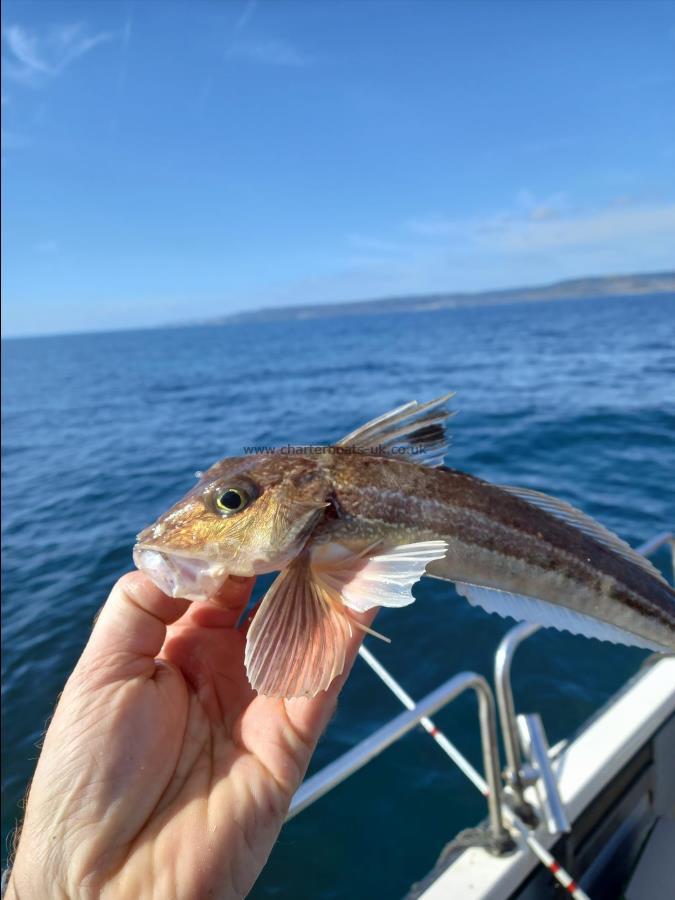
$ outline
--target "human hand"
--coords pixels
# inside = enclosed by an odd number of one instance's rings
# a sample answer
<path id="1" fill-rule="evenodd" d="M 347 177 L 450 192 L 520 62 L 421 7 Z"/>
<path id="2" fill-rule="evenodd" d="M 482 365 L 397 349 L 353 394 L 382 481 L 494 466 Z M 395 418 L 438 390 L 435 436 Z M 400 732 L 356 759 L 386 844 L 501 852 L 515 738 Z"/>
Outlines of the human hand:
<path id="1" fill-rule="evenodd" d="M 252 591 L 253 579 L 229 578 L 212 603 L 190 603 L 165 596 L 140 572 L 127 574 L 117 583 L 98 618 L 89 641 L 62 694 L 48 730 L 28 798 L 25 818 L 7 893 L 8 898 L 174 898 L 242 898 L 250 890 L 267 859 L 320 736 L 334 710 L 337 697 L 355 657 L 362 634 L 353 628 L 344 673 L 314 699 L 279 700 L 256 695 L 247 681 L 244 665 L 245 630 L 235 627 Z M 373 616 L 355 617 L 368 623 Z"/>

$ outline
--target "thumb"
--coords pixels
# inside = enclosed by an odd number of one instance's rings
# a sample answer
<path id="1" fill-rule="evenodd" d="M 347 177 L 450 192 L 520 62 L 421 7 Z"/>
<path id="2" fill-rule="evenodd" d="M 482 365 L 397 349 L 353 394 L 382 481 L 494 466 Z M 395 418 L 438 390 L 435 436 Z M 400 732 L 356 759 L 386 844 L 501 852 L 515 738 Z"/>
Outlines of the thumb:
<path id="1" fill-rule="evenodd" d="M 183 615 L 190 605 L 189 601 L 169 597 L 156 587 L 143 573 L 136 571 L 122 576 L 114 586 L 108 599 L 98 615 L 95 625 L 81 660 L 87 665 L 105 665 L 107 678 L 117 670 L 121 673 L 128 673 L 130 665 L 136 667 L 139 661 L 150 663 L 154 672 L 154 659 L 159 653 L 165 639 L 167 627 Z"/>

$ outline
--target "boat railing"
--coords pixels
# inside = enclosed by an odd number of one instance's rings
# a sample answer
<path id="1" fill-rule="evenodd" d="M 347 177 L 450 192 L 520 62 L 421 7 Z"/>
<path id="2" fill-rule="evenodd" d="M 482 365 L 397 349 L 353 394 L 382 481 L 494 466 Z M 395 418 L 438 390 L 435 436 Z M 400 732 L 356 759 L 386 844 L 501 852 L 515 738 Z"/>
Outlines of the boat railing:
<path id="1" fill-rule="evenodd" d="M 543 726 L 538 716 L 517 717 L 511 682 L 511 668 L 516 650 L 527 639 L 540 630 L 541 626 L 523 622 L 508 631 L 496 651 L 494 673 L 497 702 L 507 765 L 504 775 L 511 797 L 510 805 L 505 804 L 500 770 L 494 695 L 488 683 L 481 675 L 471 672 L 458 673 L 417 703 L 365 646 L 360 647 L 359 655 L 407 709 L 351 749 L 304 781 L 294 797 L 288 815 L 289 819 L 304 810 L 420 724 L 485 797 L 488 804 L 490 839 L 484 843 L 485 848 L 496 855 L 511 852 L 515 846 L 506 826 L 519 834 L 538 859 L 576 900 L 588 900 L 587 896 L 531 832 L 539 818 L 524 796 L 525 789 L 537 779 L 543 785 L 547 801 L 549 831 L 566 831 L 566 815 L 558 794 L 555 776 L 549 762 L 549 751 Z M 481 743 L 485 779 L 480 774 L 429 717 L 469 689 L 473 690 L 478 696 Z M 670 544 L 675 574 L 675 534 L 664 531 L 636 549 L 645 556 L 651 555 L 666 544 Z M 523 763 L 523 742 L 519 733 L 519 719 L 523 739 L 527 741 L 530 758 L 536 760 L 536 769 Z"/>
<path id="2" fill-rule="evenodd" d="M 526 820 L 530 817 L 534 823 L 534 817 L 532 809 L 525 799 L 524 792 L 530 781 L 529 774 L 524 767 L 523 750 L 520 738 L 511 680 L 511 668 L 516 651 L 528 638 L 541 630 L 542 626 L 530 623 L 520 623 L 509 630 L 499 645 L 495 657 L 494 675 L 495 689 L 506 761 L 505 777 L 507 784 L 514 794 L 522 817 Z M 675 581 L 675 535 L 671 532 L 662 532 L 635 549 L 644 556 L 650 556 L 666 544 L 670 544 Z"/>
<path id="3" fill-rule="evenodd" d="M 478 697 L 481 744 L 488 789 L 487 794 L 491 835 L 496 851 L 511 842 L 503 822 L 500 772 L 497 741 L 496 716 L 493 694 L 487 682 L 482 676 L 472 672 L 463 672 L 454 676 L 416 703 L 406 695 L 408 709 L 398 715 L 353 748 L 304 782 L 294 796 L 288 816 L 292 818 L 351 775 L 425 719 L 430 722 L 429 717 L 467 690 L 473 690 Z M 376 673 L 379 668 L 385 671 L 367 649 L 363 656 Z M 385 683 L 394 681 L 388 673 Z"/>

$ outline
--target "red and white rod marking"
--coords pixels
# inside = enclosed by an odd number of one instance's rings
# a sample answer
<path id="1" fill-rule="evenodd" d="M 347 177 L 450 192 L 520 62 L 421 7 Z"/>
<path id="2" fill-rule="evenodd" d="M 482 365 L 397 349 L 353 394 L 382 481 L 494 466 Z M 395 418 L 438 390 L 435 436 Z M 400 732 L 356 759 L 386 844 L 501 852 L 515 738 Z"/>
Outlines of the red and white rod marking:
<path id="1" fill-rule="evenodd" d="M 588 896 L 577 884 L 569 874 L 539 842 L 528 833 L 526 826 L 513 814 L 508 809 L 505 813 L 511 821 L 514 827 L 519 831 L 530 847 L 533 853 L 575 900 L 589 900 Z"/>
<path id="2" fill-rule="evenodd" d="M 519 832 L 537 858 L 575 900 L 591 900 L 588 896 L 576 883 L 566 870 L 561 866 L 541 843 L 531 836 L 527 828 L 515 814 L 504 805 L 502 811 L 504 816 Z M 434 723 L 429 717 L 423 717 L 419 722 L 435 741 L 482 794 L 486 797 L 489 793 L 487 782 Z M 392 676 L 370 652 L 366 647 L 360 646 L 359 655 L 380 678 L 408 710 L 415 708 L 415 702 Z"/>

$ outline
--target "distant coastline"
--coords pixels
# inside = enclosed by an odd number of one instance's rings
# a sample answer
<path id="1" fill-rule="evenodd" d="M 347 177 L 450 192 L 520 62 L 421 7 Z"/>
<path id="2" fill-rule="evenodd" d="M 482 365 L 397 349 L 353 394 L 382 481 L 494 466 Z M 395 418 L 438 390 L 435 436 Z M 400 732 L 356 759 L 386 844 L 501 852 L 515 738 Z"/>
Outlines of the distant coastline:
<path id="1" fill-rule="evenodd" d="M 44 333 L 5 334 L 3 327 L 2 342 L 47 337 L 57 337 L 197 327 L 224 326 L 232 324 L 323 319 L 369 315 L 408 314 L 524 303 L 542 303 L 554 301 L 578 301 L 646 296 L 653 297 L 675 295 L 675 271 L 578 278 L 554 282 L 544 285 L 473 292 L 442 292 L 404 295 L 374 299 L 314 304 L 293 305 L 263 308 L 220 315 L 133 326 Z"/>
<path id="2" fill-rule="evenodd" d="M 445 310 L 449 309 L 499 305 L 511 303 L 595 299 L 612 297 L 675 293 L 675 270 L 666 272 L 579 278 L 560 281 L 545 285 L 476 292 L 447 292 L 321 304 L 311 304 L 264 308 L 211 318 L 199 324 L 220 324 L 343 317 L 348 316 Z"/>

